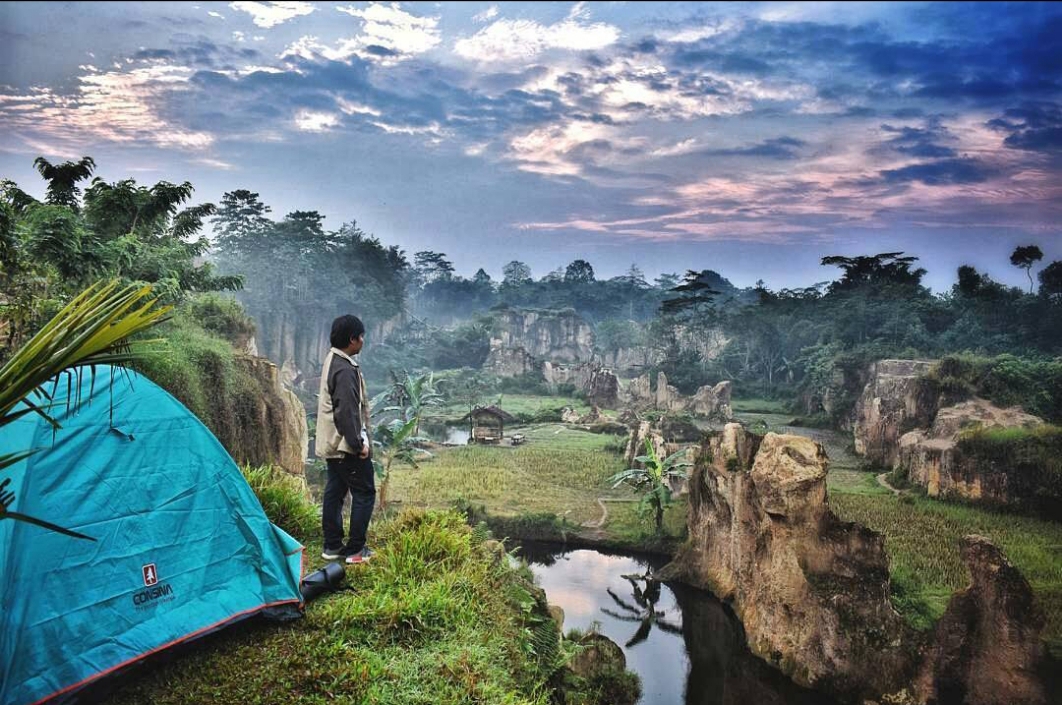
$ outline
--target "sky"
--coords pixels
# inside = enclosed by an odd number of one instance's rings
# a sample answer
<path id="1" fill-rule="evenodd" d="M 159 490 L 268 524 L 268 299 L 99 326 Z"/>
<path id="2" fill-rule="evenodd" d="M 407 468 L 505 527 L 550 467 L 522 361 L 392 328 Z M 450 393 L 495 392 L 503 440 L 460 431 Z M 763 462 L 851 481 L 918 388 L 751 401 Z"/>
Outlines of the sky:
<path id="1" fill-rule="evenodd" d="M 1049 263 L 1062 255 L 1062 3 L 688 3 L 684 2 L 436 3 L 237 2 L 222 3 L 0 3 L 0 176 L 43 198 L 44 184 L 32 165 L 38 155 L 55 162 L 92 156 L 103 180 L 192 182 L 196 201 L 218 203 L 227 190 L 257 191 L 276 219 L 294 210 L 318 210 L 330 229 L 351 221 L 389 246 L 444 252 L 464 277 L 482 267 L 496 279 L 510 260 L 525 261 L 536 277 L 585 258 L 601 279 L 622 274 L 634 263 L 651 278 L 662 272 L 715 269 L 738 286 L 801 287 L 838 277 L 838 269 L 820 266 L 821 257 L 902 251 L 919 257 L 933 291 L 950 289 L 958 266 L 968 263 L 1010 285 L 1027 286 L 1026 274 L 1008 263 L 1015 246 L 1037 244 Z"/>

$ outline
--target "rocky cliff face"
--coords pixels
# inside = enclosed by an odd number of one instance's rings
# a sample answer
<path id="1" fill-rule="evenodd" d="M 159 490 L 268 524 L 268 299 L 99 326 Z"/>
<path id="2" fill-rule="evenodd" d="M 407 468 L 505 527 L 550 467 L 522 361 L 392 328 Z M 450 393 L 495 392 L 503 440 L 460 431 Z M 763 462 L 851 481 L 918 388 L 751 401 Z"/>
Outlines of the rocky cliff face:
<path id="1" fill-rule="evenodd" d="M 826 491 L 827 458 L 821 446 L 807 437 L 767 434 L 762 440 L 731 423 L 702 450 L 690 479 L 689 541 L 657 578 L 682 580 L 706 589 L 730 603 L 742 623 L 750 650 L 803 686 L 815 688 L 852 703 L 880 698 L 885 702 L 1043 705 L 1046 701 L 1044 649 L 1040 638 L 1044 622 L 1028 583 L 993 544 L 980 537 L 965 537 L 960 548 L 972 577 L 971 586 L 955 595 L 931 638 L 910 630 L 891 607 L 888 564 L 882 536 L 861 526 L 841 521 L 829 510 Z"/>
<path id="2" fill-rule="evenodd" d="M 593 353 L 593 332 L 589 325 L 572 309 L 545 312 L 510 309 L 497 313 L 494 323 L 494 333 L 491 339 L 491 348 L 522 349 L 535 358 L 557 362 L 589 361 Z"/>
<path id="3" fill-rule="evenodd" d="M 733 417 L 731 405 L 731 395 L 732 385 L 730 381 L 724 381 L 712 386 L 707 385 L 700 387 L 692 397 L 683 396 L 674 386 L 668 384 L 666 373 L 660 372 L 657 376 L 656 391 L 652 390 L 648 373 L 629 381 L 626 387 L 619 391 L 619 402 L 635 409 L 654 409 L 670 412 L 690 413 L 710 418 L 729 420 Z"/>
<path id="4" fill-rule="evenodd" d="M 848 697 L 895 691 L 914 670 L 913 656 L 904 647 L 906 627 L 889 602 L 889 574 L 882 536 L 867 529 L 838 520 L 828 509 L 825 484 L 827 460 L 820 445 L 805 437 L 769 434 L 760 441 L 735 424 L 728 424 L 721 435 L 710 440 L 711 461 L 698 461 L 690 480 L 689 542 L 665 572 L 665 577 L 682 577 L 730 602 L 744 626 L 751 651 L 789 675 L 797 684 Z"/>
<path id="5" fill-rule="evenodd" d="M 869 380 L 857 402 L 854 414 L 854 441 L 856 453 L 875 463 L 891 468 L 897 460 L 900 435 L 913 428 L 930 425 L 937 408 L 937 393 L 935 388 L 925 383 L 924 377 L 934 363 L 930 361 L 912 360 L 883 360 L 871 365 Z"/>
<path id="6" fill-rule="evenodd" d="M 971 584 L 953 597 L 944 615 L 937 625 L 932 646 L 929 650 L 917 683 L 916 690 L 920 702 L 962 703 L 966 705 L 1044 705 L 1048 700 L 1042 677 L 1045 666 L 1043 644 L 1040 637 L 1044 622 L 1043 614 L 1034 601 L 1030 584 L 1007 560 L 996 546 L 982 536 L 965 536 L 960 543 L 960 551 L 971 575 Z"/>
<path id="7" fill-rule="evenodd" d="M 906 469 L 908 480 L 924 487 L 930 496 L 952 496 L 974 500 L 985 499 L 1006 504 L 1014 499 L 1008 490 L 1008 476 L 1007 469 L 964 456 L 958 446 L 959 437 L 964 430 L 976 428 L 1032 428 L 1043 424 L 1042 419 L 1025 413 L 1020 407 L 1002 409 L 985 400 L 977 398 L 938 410 L 931 428 L 910 431 L 899 438 L 897 464 Z"/>
<path id="8" fill-rule="evenodd" d="M 265 358 L 244 356 L 237 356 L 236 361 L 253 379 L 257 387 L 256 392 L 236 401 L 237 416 L 233 419 L 231 432 L 219 439 L 239 462 L 258 464 L 275 463 L 291 473 L 303 475 L 308 445 L 308 426 L 304 407 L 292 390 L 284 384 L 277 366 Z"/>

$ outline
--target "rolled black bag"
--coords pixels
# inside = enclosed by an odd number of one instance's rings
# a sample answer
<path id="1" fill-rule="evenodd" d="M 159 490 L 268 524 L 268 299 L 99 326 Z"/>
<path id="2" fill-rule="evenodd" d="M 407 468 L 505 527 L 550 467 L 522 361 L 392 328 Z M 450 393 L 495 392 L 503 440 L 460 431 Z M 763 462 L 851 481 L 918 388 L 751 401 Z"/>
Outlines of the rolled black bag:
<path id="1" fill-rule="evenodd" d="M 333 562 L 328 564 L 323 568 L 304 577 L 300 583 L 300 591 L 305 602 L 309 602 L 320 595 L 336 591 L 340 589 L 345 576 L 345 570 L 341 564 Z"/>

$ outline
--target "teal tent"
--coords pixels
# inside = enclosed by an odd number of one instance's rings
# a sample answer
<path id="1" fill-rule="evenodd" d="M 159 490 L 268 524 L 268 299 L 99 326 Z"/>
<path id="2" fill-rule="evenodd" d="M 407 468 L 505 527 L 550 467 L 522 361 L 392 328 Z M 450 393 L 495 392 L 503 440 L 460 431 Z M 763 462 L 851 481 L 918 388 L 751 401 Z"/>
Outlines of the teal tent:
<path id="1" fill-rule="evenodd" d="M 8 510 L 48 521 L 96 539 L 82 540 L 11 519 L 0 521 L 0 705 L 24 705 L 75 692 L 80 688 L 159 651 L 213 631 L 242 618 L 261 613 L 280 618 L 298 617 L 303 606 L 300 591 L 302 545 L 270 522 L 235 463 L 208 429 L 177 400 L 146 378 L 120 368 L 99 366 L 62 374 L 43 388 L 53 397 L 49 411 L 62 427 L 56 431 L 37 413 L 29 413 L 0 430 L 0 454 L 36 448 L 40 451 L 0 474 L 16 496 Z"/>

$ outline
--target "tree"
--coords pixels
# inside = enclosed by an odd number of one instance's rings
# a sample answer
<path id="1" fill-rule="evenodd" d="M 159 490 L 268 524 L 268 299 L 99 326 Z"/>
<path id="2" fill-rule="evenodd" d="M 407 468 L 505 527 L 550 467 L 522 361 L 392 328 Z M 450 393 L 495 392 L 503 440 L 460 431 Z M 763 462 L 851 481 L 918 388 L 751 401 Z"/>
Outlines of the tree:
<path id="1" fill-rule="evenodd" d="M 626 469 L 611 476 L 608 481 L 613 483 L 613 488 L 626 484 L 642 494 L 641 508 L 649 508 L 653 512 L 656 534 L 662 533 L 664 509 L 671 504 L 670 481 L 674 479 L 688 479 L 687 473 L 682 468 L 692 465 L 691 462 L 678 460 L 687 453 L 684 449 L 663 459 L 659 458 L 650 438 L 645 438 L 646 454 L 634 459 L 644 467 Z"/>
<path id="2" fill-rule="evenodd" d="M 713 276 L 718 277 L 716 273 L 711 270 L 703 270 L 699 272 L 689 269 L 685 275 L 683 283 L 672 288 L 678 295 L 664 300 L 661 305 L 661 312 L 666 315 L 673 315 L 685 312 L 696 314 L 705 314 L 718 293 L 708 282 Z"/>
<path id="3" fill-rule="evenodd" d="M 454 271 L 454 266 L 446 257 L 444 253 L 429 251 L 415 252 L 413 269 L 422 284 L 427 284 L 437 281 L 446 281 L 452 278 Z"/>
<path id="4" fill-rule="evenodd" d="M 590 263 L 582 259 L 577 259 L 570 263 L 566 268 L 564 276 L 564 281 L 568 283 L 589 283 L 595 280 L 594 271 Z"/>
<path id="5" fill-rule="evenodd" d="M 1056 260 L 1045 267 L 1038 274 L 1038 278 L 1040 282 L 1040 293 L 1050 299 L 1057 301 L 1062 299 L 1062 260 Z"/>
<path id="6" fill-rule="evenodd" d="M 524 263 L 519 261 L 511 261 L 503 267 L 503 285 L 517 286 L 531 280 L 532 276 L 530 267 Z"/>
<path id="7" fill-rule="evenodd" d="M 121 364 L 136 359 L 143 349 L 143 342 L 134 348 L 128 341 L 130 337 L 164 320 L 170 307 L 156 307 L 151 286 L 127 286 L 119 289 L 119 281 L 92 285 L 72 300 L 0 368 L 0 426 L 4 426 L 30 413 L 38 413 L 57 430 L 61 425 L 48 413 L 51 396 L 41 386 L 63 371 L 99 364 Z M 0 520 L 9 519 L 26 522 L 79 538 L 94 539 L 43 520 L 10 510 L 15 498 L 14 492 L 5 489 L 11 480 L 6 478 L 0 485 Z M 0 455 L 0 471 L 26 459 L 37 451 L 31 450 Z M 15 409 L 21 401 L 23 408 Z"/>
<path id="8" fill-rule="evenodd" d="M 908 285 L 919 285 L 926 270 L 921 268 L 911 270 L 911 266 L 919 258 L 912 256 L 903 256 L 904 252 L 893 252 L 867 256 L 850 257 L 838 256 L 822 257 L 821 265 L 835 265 L 841 267 L 844 272 L 841 280 L 833 282 L 830 286 L 831 291 L 851 290 L 867 285 L 895 284 Z"/>
<path id="9" fill-rule="evenodd" d="M 1028 246 L 1018 246 L 1013 252 L 1010 257 L 1011 264 L 1026 271 L 1030 284 L 1029 292 L 1032 293 L 1033 287 L 1033 280 L 1031 274 L 1031 267 L 1038 261 L 1043 260 L 1043 254 L 1039 247 L 1034 245 Z"/>
<path id="10" fill-rule="evenodd" d="M 69 161 L 55 166 L 42 156 L 35 159 L 34 164 L 40 174 L 48 183 L 46 201 L 50 205 L 66 206 L 77 212 L 79 208 L 79 200 L 80 192 L 77 183 L 90 177 L 95 167 L 95 161 L 90 157 L 86 156 L 76 162 Z"/>

